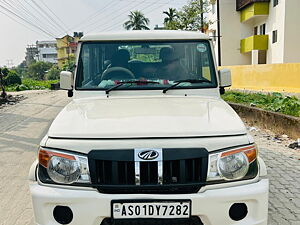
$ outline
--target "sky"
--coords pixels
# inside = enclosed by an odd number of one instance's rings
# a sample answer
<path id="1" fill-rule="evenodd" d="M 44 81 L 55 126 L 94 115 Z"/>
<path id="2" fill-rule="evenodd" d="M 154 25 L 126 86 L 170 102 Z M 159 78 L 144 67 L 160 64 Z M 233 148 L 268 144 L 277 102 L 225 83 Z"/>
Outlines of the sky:
<path id="1" fill-rule="evenodd" d="M 153 29 L 155 25 L 162 26 L 164 16 L 162 12 L 166 10 L 170 7 L 180 9 L 188 0 L 0 0 L 0 25 L 1 29 L 0 42 L 0 66 L 8 65 L 8 60 L 15 66 L 21 63 L 25 58 L 26 45 L 34 44 L 38 40 L 53 40 L 57 37 L 62 37 L 65 33 L 72 34 L 74 32 L 95 33 L 105 31 L 125 30 L 122 25 L 125 22 L 130 11 L 135 10 L 141 10 L 150 20 L 150 28 Z M 7 12 L 3 7 L 8 9 L 12 9 L 14 13 L 32 23 L 28 24 L 16 16 Z M 54 24 L 50 17 L 58 22 Z M 35 27 L 34 26 L 40 27 L 42 31 Z M 7 15 L 3 15 L 4 11 Z"/>

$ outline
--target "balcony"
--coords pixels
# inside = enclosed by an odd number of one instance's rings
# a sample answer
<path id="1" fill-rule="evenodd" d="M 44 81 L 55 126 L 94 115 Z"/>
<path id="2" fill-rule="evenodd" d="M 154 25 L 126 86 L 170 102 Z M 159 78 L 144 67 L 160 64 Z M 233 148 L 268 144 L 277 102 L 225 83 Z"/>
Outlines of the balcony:
<path id="1" fill-rule="evenodd" d="M 268 35 L 255 35 L 241 40 L 240 47 L 240 51 L 241 53 L 245 53 L 249 52 L 253 50 L 267 50 L 268 48 Z"/>
<path id="2" fill-rule="evenodd" d="M 248 6 L 242 10 L 240 14 L 241 22 L 244 22 L 259 16 L 268 16 L 269 14 L 269 3 L 267 2 L 257 2 L 255 3 L 254 3 L 249 6 Z"/>
<path id="3" fill-rule="evenodd" d="M 271 1 L 269 0 L 236 0 L 236 10 L 239 11 L 240 11 L 246 7 L 251 5 L 252 3 L 261 2 L 265 2 L 269 3 Z"/>

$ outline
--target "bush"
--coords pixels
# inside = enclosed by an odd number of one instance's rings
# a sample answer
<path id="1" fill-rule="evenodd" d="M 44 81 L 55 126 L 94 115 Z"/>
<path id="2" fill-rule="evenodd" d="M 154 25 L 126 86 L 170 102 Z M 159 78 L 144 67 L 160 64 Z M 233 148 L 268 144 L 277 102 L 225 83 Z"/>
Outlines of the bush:
<path id="1" fill-rule="evenodd" d="M 297 97 L 293 96 L 284 96 L 280 93 L 263 94 L 259 93 L 246 93 L 234 91 L 226 91 L 226 92 L 222 97 L 224 100 L 229 102 L 236 103 L 240 103 L 242 104 L 256 106 L 256 107 L 271 111 L 276 112 L 282 113 L 288 115 L 299 117 L 300 115 L 300 101 Z"/>
<path id="2" fill-rule="evenodd" d="M 15 89 L 15 91 L 20 91 L 29 90 L 29 87 L 25 86 L 27 85 L 22 84 L 20 85 L 18 85 Z"/>
<path id="3" fill-rule="evenodd" d="M 5 79 L 5 83 L 7 86 L 12 85 L 18 84 L 22 84 L 22 80 L 21 79 L 17 74 L 15 71 L 10 71 L 6 77 Z"/>
<path id="4" fill-rule="evenodd" d="M 40 61 L 41 62 L 35 62 L 29 65 L 28 71 L 30 79 L 31 78 L 37 80 L 44 80 L 46 72 L 47 71 L 54 65 L 52 63 Z"/>
<path id="5" fill-rule="evenodd" d="M 48 72 L 46 75 L 46 79 L 49 80 L 58 80 L 60 76 L 60 70 L 57 66 L 53 66 Z"/>

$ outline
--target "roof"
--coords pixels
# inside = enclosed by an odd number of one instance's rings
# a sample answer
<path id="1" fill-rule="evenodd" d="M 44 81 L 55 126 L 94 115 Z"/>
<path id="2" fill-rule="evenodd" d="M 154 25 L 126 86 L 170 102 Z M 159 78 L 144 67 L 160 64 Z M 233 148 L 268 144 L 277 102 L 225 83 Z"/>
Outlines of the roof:
<path id="1" fill-rule="evenodd" d="M 122 41 L 127 40 L 127 41 L 131 40 L 135 41 L 144 40 L 196 40 L 203 39 L 207 40 L 211 38 L 207 35 L 200 32 L 190 31 L 185 31 L 163 30 L 152 30 L 150 31 L 133 31 L 111 32 L 105 32 L 96 34 L 92 34 L 83 36 L 80 40 L 80 42 L 93 41 Z"/>
<path id="2" fill-rule="evenodd" d="M 36 41 L 36 44 L 56 44 L 56 40 L 47 40 L 45 41 Z"/>

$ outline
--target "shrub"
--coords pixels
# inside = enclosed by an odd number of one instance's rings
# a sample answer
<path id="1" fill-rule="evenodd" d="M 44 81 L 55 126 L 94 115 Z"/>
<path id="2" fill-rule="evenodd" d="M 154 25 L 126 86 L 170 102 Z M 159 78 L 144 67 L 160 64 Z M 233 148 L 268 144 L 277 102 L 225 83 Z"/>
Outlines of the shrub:
<path id="1" fill-rule="evenodd" d="M 60 69 L 56 66 L 54 66 L 47 72 L 46 76 L 47 80 L 58 80 L 60 76 Z"/>
<path id="2" fill-rule="evenodd" d="M 20 91 L 29 90 L 29 87 L 25 86 L 27 85 L 22 84 L 20 85 L 18 85 L 15 89 L 15 91 Z"/>
<path id="3" fill-rule="evenodd" d="M 32 78 L 36 80 L 44 80 L 46 72 L 47 71 L 51 68 L 53 64 L 51 63 L 41 61 L 39 62 L 35 62 L 29 65 L 28 71 L 30 78 Z"/>
<path id="4" fill-rule="evenodd" d="M 22 84 L 22 80 L 21 79 L 17 74 L 15 71 L 10 71 L 6 77 L 5 80 L 5 84 L 8 85 Z"/>
<path id="5" fill-rule="evenodd" d="M 280 93 L 263 94 L 259 93 L 246 93 L 234 91 L 226 91 L 226 93 L 221 97 L 226 101 L 234 103 L 239 103 L 247 105 L 251 105 L 267 110 L 282 113 L 288 115 L 300 117 L 300 101 L 297 97 L 293 96 L 284 96 Z"/>

